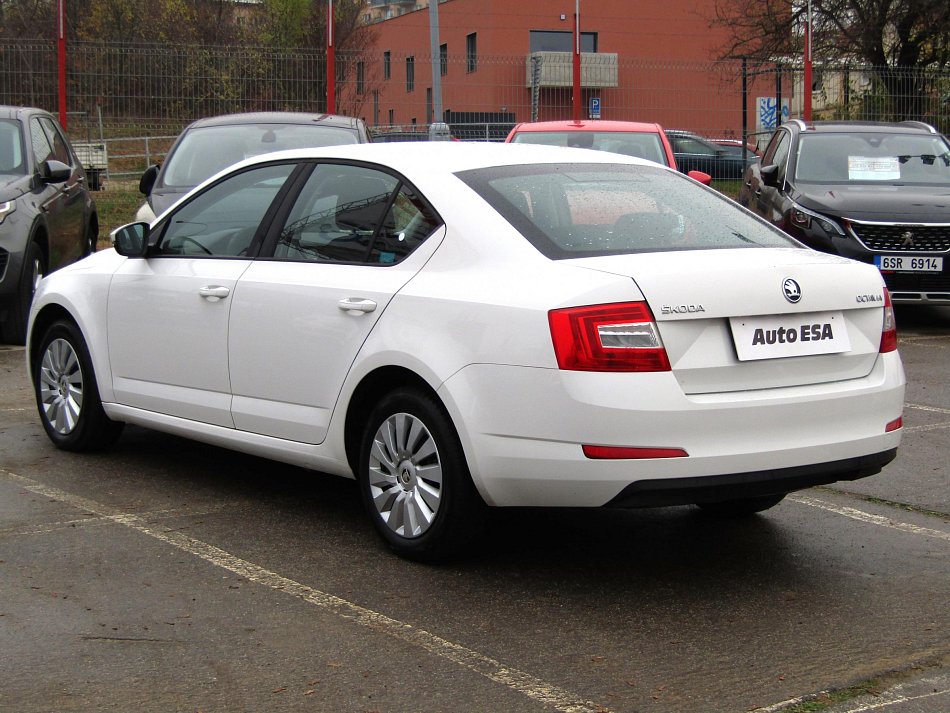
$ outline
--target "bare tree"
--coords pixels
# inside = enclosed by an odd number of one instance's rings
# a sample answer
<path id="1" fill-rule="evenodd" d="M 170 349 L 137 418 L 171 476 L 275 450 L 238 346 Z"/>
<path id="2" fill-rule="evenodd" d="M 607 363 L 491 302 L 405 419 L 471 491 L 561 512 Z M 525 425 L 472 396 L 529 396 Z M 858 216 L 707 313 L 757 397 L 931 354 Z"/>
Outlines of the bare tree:
<path id="1" fill-rule="evenodd" d="M 922 115 L 924 97 L 929 90 L 931 75 L 920 70 L 946 69 L 950 64 L 950 3 L 946 0 L 812 0 L 812 55 L 817 63 L 856 64 L 870 66 L 882 89 L 890 118 L 918 118 Z M 716 0 L 711 25 L 725 28 L 728 39 L 719 50 L 723 58 L 745 57 L 774 62 L 796 62 L 802 57 L 807 11 L 807 0 Z"/>
<path id="2" fill-rule="evenodd" d="M 946 67 L 950 61 L 950 4 L 945 0 L 813 0 L 813 54 L 820 57 L 851 60 L 881 67 L 905 68 Z M 721 49 L 722 57 L 745 57 L 767 60 L 802 51 L 807 8 L 806 0 L 716 0 L 712 24 L 727 29 L 728 39 Z"/>

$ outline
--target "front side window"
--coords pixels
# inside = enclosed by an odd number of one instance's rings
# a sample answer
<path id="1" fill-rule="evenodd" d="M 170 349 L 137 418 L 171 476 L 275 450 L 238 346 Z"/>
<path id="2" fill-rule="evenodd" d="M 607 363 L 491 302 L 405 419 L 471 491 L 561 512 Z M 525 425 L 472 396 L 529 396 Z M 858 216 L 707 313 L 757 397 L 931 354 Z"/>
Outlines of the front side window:
<path id="1" fill-rule="evenodd" d="M 696 186 L 682 175 L 657 167 L 616 164 L 546 164 L 496 167 L 462 172 L 456 175 L 489 203 L 543 254 L 552 259 L 674 250 L 799 246 L 794 240 L 737 207 L 733 202 L 714 191 Z"/>
<path id="2" fill-rule="evenodd" d="M 674 152 L 698 155 L 713 156 L 717 155 L 717 148 L 690 137 L 677 137 L 675 136 L 670 138 L 673 146 Z"/>
<path id="3" fill-rule="evenodd" d="M 31 146 L 34 156 L 34 161 L 38 166 L 48 160 L 55 157 L 53 153 L 53 148 L 46 133 L 40 125 L 39 118 L 35 117 L 30 120 L 30 132 Z"/>
<path id="4" fill-rule="evenodd" d="M 13 175 L 21 175 L 27 172 L 27 163 L 22 140 L 19 122 L 11 120 L 0 120 L 0 174 Z"/>
<path id="5" fill-rule="evenodd" d="M 48 138 L 52 149 L 52 158 L 65 164 L 71 166 L 73 163 L 67 143 L 61 131 L 55 123 L 50 119 L 45 117 L 40 117 L 40 123 Z"/>
<path id="6" fill-rule="evenodd" d="M 800 135 L 796 159 L 795 180 L 804 183 L 925 184 L 950 186 L 950 147 L 941 135 L 922 134 L 859 133 L 828 133 Z"/>
<path id="7" fill-rule="evenodd" d="M 320 164 L 315 168 L 298 197 L 279 236 L 274 258 L 298 261 L 361 263 L 384 265 L 397 263 L 408 255 L 430 235 L 441 222 L 412 188 L 391 174 L 366 167 L 334 164 Z"/>
<path id="8" fill-rule="evenodd" d="M 177 210 L 166 221 L 157 243 L 150 251 L 150 255 L 205 257 L 241 257 L 249 255 L 262 220 L 287 179 L 296 167 L 295 162 L 260 166 L 231 176 L 211 187 Z"/>

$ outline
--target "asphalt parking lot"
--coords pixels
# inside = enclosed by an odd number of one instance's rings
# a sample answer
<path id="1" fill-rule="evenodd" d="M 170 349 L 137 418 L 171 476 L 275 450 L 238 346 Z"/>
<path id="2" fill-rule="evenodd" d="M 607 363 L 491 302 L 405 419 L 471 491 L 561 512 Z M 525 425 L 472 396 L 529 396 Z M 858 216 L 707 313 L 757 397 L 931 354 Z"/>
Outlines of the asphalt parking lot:
<path id="1" fill-rule="evenodd" d="M 403 561 L 386 552 L 362 512 L 354 482 L 229 452 L 138 428 L 128 428 L 112 451 L 94 456 L 59 452 L 46 439 L 35 411 L 22 348 L 0 347 L 0 710 L 19 713 L 81 711 L 380 711 L 572 711 L 728 712 L 828 710 L 838 712 L 939 713 L 950 706 L 950 309 L 898 309 L 900 347 L 908 377 L 904 440 L 897 460 L 876 477 L 798 493 L 759 517 L 723 523 L 687 507 L 637 511 L 519 511 L 500 513 L 478 553 L 461 562 L 435 568 Z"/>

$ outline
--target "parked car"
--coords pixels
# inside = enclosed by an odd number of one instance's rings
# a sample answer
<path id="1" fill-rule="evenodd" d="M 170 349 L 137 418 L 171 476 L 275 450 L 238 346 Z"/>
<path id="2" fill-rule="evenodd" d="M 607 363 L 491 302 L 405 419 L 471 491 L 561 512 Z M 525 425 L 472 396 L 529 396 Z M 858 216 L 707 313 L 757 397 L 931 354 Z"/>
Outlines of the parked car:
<path id="1" fill-rule="evenodd" d="M 741 155 L 743 151 L 743 143 L 740 139 L 724 138 L 711 138 L 710 141 L 719 147 L 727 149 L 731 153 Z M 750 138 L 745 144 L 745 149 L 746 157 L 753 157 L 761 155 L 756 141 Z"/>
<path id="2" fill-rule="evenodd" d="M 737 200 L 812 248 L 874 264 L 881 270 L 894 302 L 950 304 L 950 143 L 930 126 L 920 122 L 883 123 L 869 122 L 811 122 L 794 120 L 777 129 L 766 149 L 761 164 L 750 167 Z"/>
<path id="3" fill-rule="evenodd" d="M 662 128 L 656 123 L 596 120 L 576 122 L 569 121 L 527 122 L 518 124 L 513 128 L 506 139 L 507 143 L 526 143 L 600 150 L 646 159 L 677 169 L 677 164 L 670 144 Z M 710 176 L 695 171 L 691 177 L 707 185 L 711 182 Z"/>
<path id="4" fill-rule="evenodd" d="M 697 503 L 715 514 L 748 514 L 772 507 L 791 490 L 873 474 L 893 458 L 901 438 L 904 380 L 890 300 L 875 267 L 810 251 L 726 198 L 664 166 L 612 153 L 537 146 L 423 142 L 307 149 L 252 158 L 199 186 L 153 224 L 135 223 L 114 231 L 114 247 L 45 279 L 39 288 L 31 316 L 28 358 L 42 424 L 54 445 L 73 452 L 107 447 L 128 422 L 358 480 L 365 506 L 378 532 L 401 556 L 435 560 L 476 539 L 485 506 L 628 507 Z"/>
<path id="5" fill-rule="evenodd" d="M 140 181 L 140 191 L 148 198 L 136 213 L 136 220 L 149 222 L 191 189 L 219 171 L 246 158 L 273 151 L 314 146 L 339 145 L 370 142 L 370 138 L 363 120 L 327 114 L 315 114 L 288 112 L 259 112 L 227 115 L 201 119 L 187 126 L 173 144 L 161 166 L 155 165 L 146 170 Z"/>
<path id="6" fill-rule="evenodd" d="M 6 343 L 24 344 L 29 309 L 36 286 L 44 275 L 95 250 L 98 238 L 98 221 L 95 203 L 87 187 L 83 168 L 57 120 L 48 112 L 34 108 L 0 106 L 0 340 Z"/>
<path id="7" fill-rule="evenodd" d="M 666 130 L 679 170 L 686 172 L 693 170 L 703 171 L 716 180 L 739 180 L 743 178 L 746 168 L 757 160 L 755 153 L 749 153 L 743 158 L 740 144 L 738 152 L 727 146 L 718 145 L 710 140 L 691 132 L 680 130 Z"/>

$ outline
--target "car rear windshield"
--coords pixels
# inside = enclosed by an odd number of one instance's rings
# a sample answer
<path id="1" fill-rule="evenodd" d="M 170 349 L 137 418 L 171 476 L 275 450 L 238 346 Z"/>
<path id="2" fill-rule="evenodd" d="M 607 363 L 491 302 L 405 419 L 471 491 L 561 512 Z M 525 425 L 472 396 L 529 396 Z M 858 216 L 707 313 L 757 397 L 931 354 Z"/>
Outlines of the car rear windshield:
<path id="1" fill-rule="evenodd" d="M 2 119 L 0 123 L 0 174 L 11 175 L 21 175 L 27 173 L 27 164 L 22 142 L 19 122 Z"/>
<path id="2" fill-rule="evenodd" d="M 160 181 L 161 187 L 192 187 L 231 165 L 250 157 L 281 150 L 323 146 L 347 145 L 359 143 L 359 135 L 355 129 L 315 125 L 279 124 L 258 124 L 254 125 L 222 125 L 191 129 L 182 138 L 167 159 Z"/>
<path id="3" fill-rule="evenodd" d="M 708 189 L 673 171 L 655 167 L 620 164 L 536 164 L 485 168 L 462 172 L 457 175 L 501 214 L 542 253 L 552 259 L 660 251 L 757 247 L 795 247 L 799 244 L 715 191 Z"/>
<path id="4" fill-rule="evenodd" d="M 840 133 L 802 135 L 799 144 L 794 180 L 803 183 L 852 183 L 927 184 L 950 185 L 950 150 L 945 139 L 939 135 L 863 133 L 846 134 Z"/>
<path id="5" fill-rule="evenodd" d="M 648 132 L 613 131 L 609 132 L 584 131 L 523 131 L 515 134 L 512 143 L 526 143 L 565 147 L 584 148 L 611 152 L 646 159 L 665 165 L 669 165 L 659 134 Z"/>

